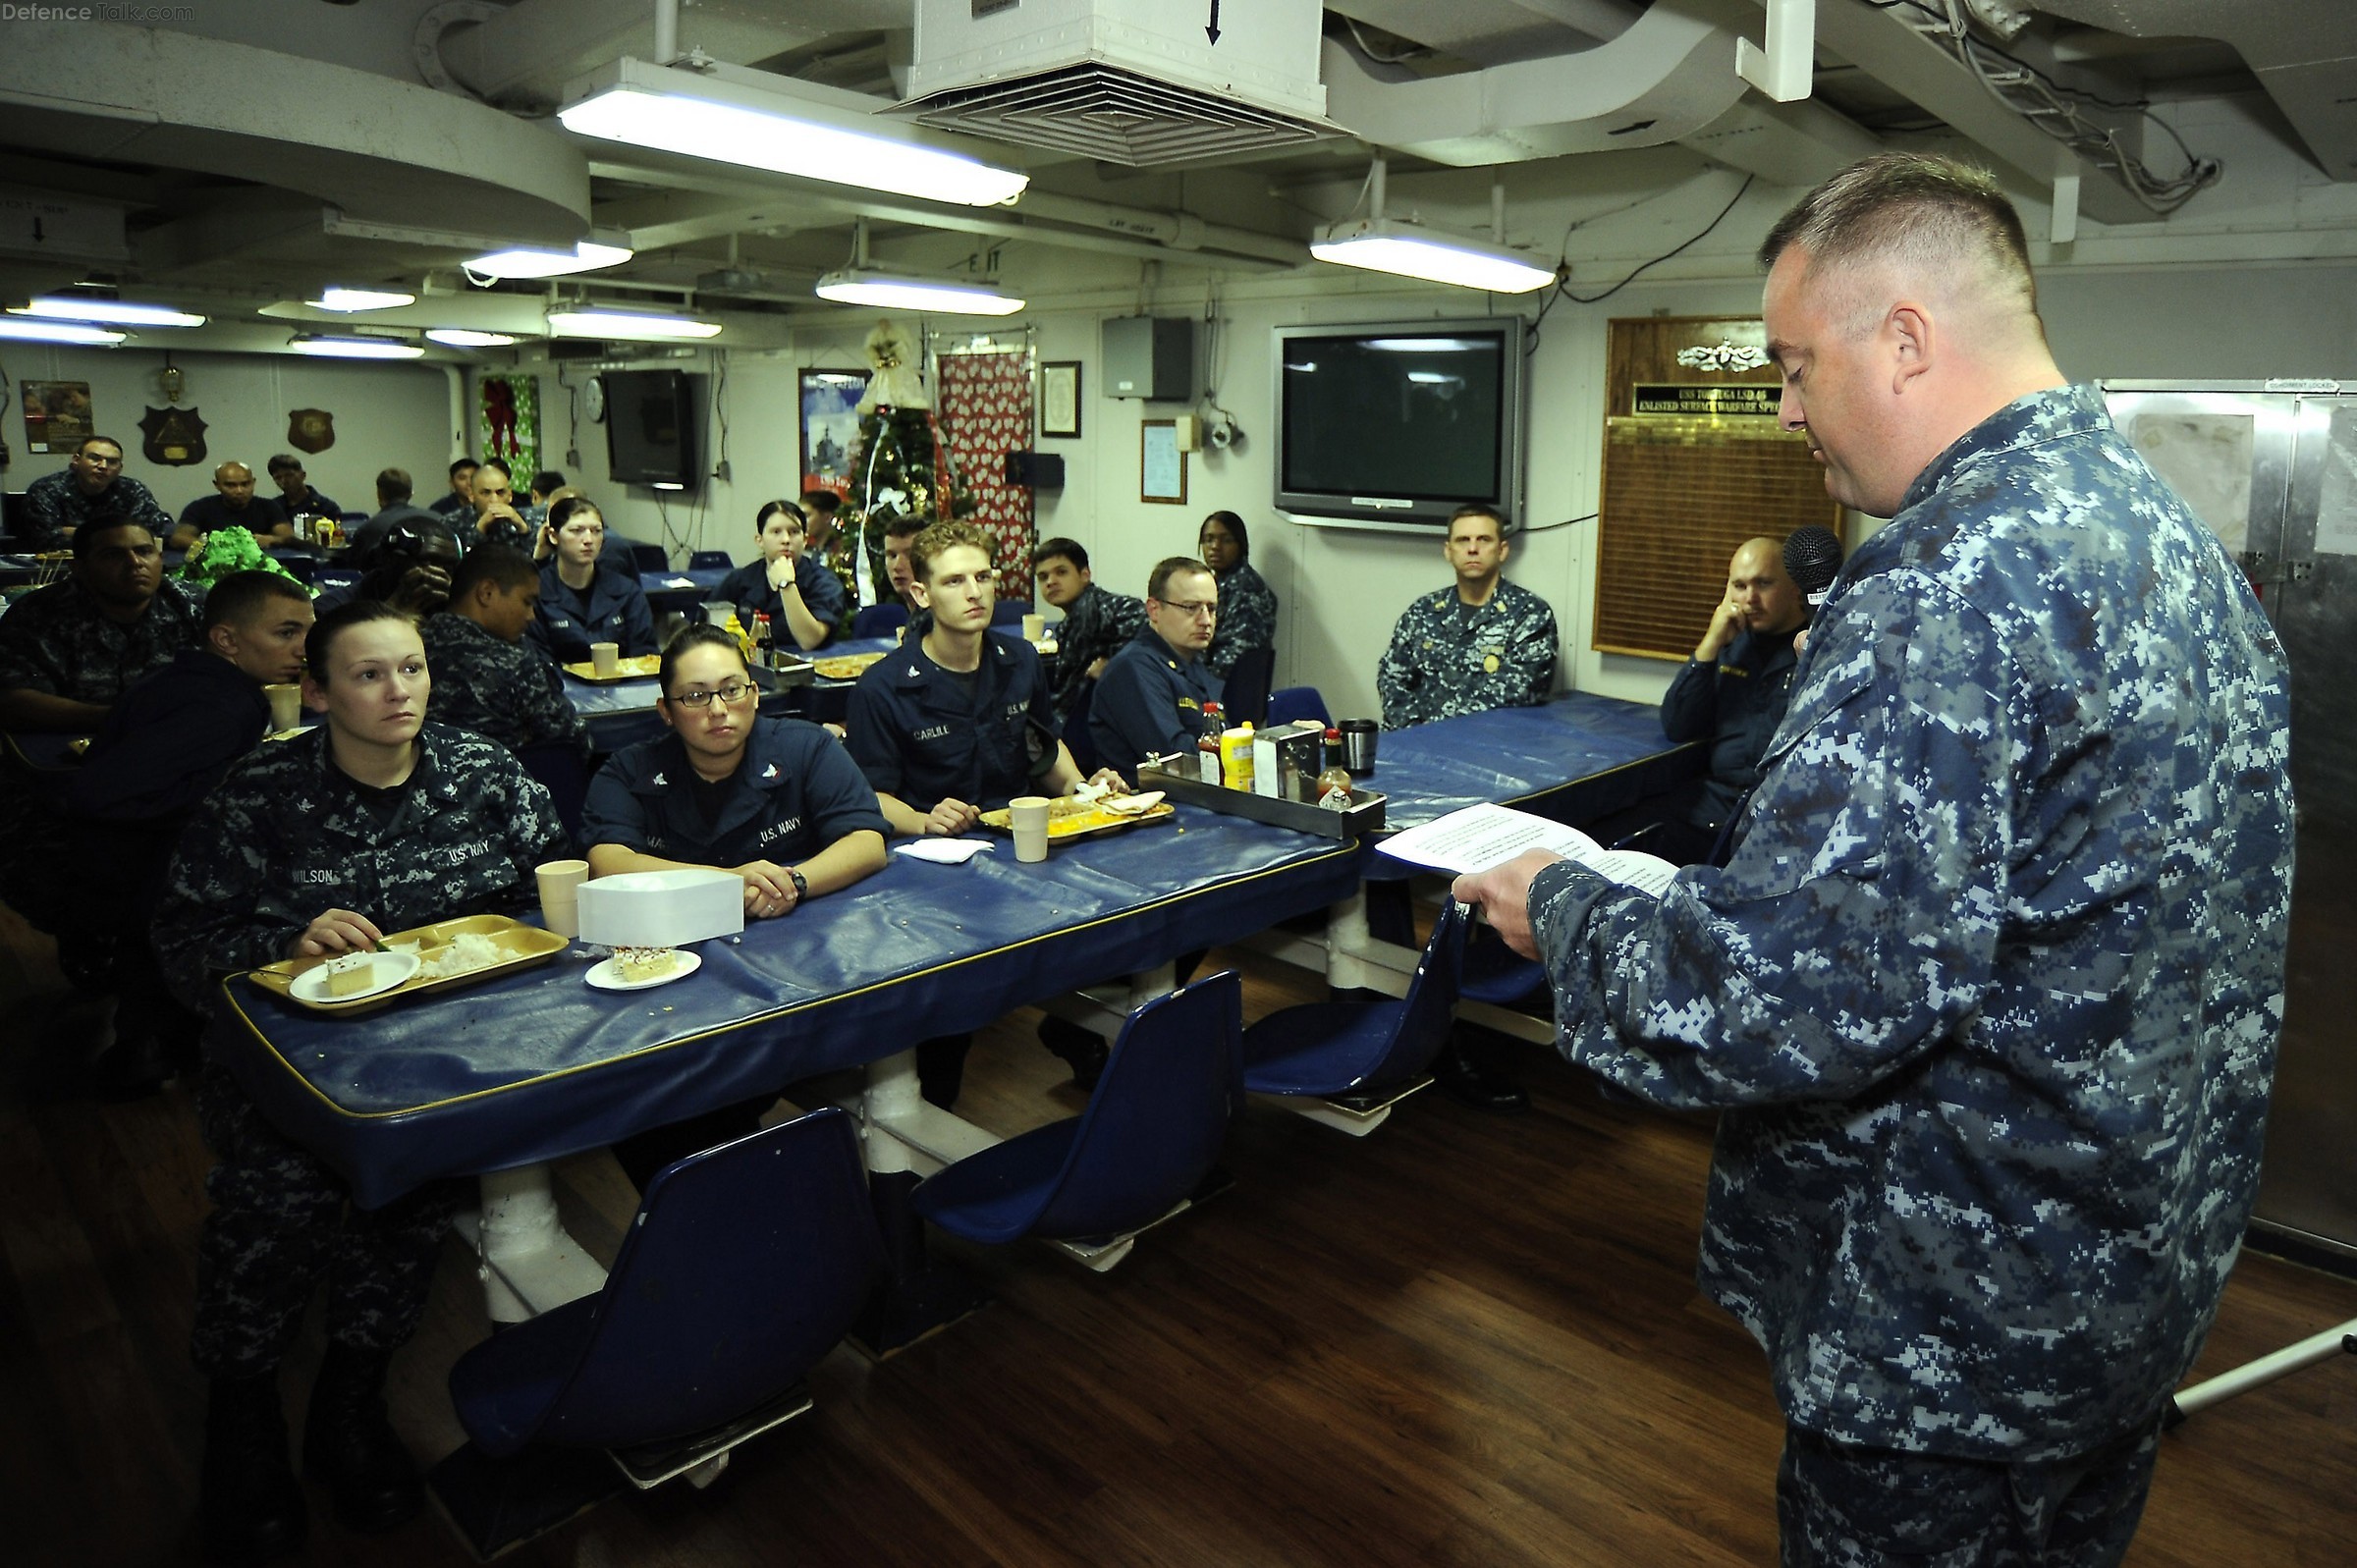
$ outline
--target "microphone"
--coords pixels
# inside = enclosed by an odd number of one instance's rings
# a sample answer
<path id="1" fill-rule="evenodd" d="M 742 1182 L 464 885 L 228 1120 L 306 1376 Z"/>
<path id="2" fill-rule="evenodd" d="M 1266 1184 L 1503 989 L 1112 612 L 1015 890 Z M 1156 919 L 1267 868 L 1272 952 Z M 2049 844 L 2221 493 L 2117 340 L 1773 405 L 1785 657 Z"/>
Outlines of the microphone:
<path id="1" fill-rule="evenodd" d="M 1815 524 L 1793 530 L 1787 537 L 1782 548 L 1782 563 L 1787 573 L 1806 598 L 1812 610 L 1822 607 L 1838 572 L 1843 559 L 1843 550 L 1839 537 L 1831 529 Z"/>

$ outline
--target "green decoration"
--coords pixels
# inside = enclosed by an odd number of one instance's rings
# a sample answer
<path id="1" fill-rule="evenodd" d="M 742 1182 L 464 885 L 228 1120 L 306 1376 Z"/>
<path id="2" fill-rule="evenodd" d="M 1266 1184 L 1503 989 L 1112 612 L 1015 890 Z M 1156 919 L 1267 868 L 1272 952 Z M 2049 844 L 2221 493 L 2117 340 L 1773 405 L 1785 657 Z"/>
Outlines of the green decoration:
<path id="1" fill-rule="evenodd" d="M 520 496 L 541 464 L 540 414 L 536 376 L 485 376 L 478 379 L 476 398 L 477 448 L 483 457 L 498 457 L 509 462 Z"/>
<path id="2" fill-rule="evenodd" d="M 227 575 L 248 570 L 267 570 L 300 582 L 261 547 L 250 531 L 243 526 L 231 525 L 213 529 L 186 558 L 176 574 L 183 580 L 207 586 Z M 317 593 L 306 584 L 305 592 Z"/>

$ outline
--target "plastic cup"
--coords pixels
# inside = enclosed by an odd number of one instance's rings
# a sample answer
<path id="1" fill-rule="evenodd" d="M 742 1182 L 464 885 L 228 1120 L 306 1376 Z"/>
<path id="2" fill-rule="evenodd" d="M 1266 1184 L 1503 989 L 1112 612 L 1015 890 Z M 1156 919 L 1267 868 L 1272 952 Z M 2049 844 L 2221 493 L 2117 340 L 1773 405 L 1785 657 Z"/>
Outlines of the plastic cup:
<path id="1" fill-rule="evenodd" d="M 1048 838 L 1051 804 L 1046 797 L 1027 796 L 1011 799 L 1009 808 L 1017 862 L 1044 862 L 1048 857 Z"/>
<path id="2" fill-rule="evenodd" d="M 301 687 L 298 682 L 267 683 L 263 689 L 269 704 L 271 725 L 274 731 L 288 730 L 296 727 L 301 722 Z"/>
<path id="3" fill-rule="evenodd" d="M 619 644 L 614 642 L 596 642 L 590 648 L 592 665 L 595 674 L 601 677 L 614 676 L 618 671 L 620 653 Z"/>
<path id="4" fill-rule="evenodd" d="M 588 865 L 585 860 L 568 859 L 540 864 L 535 870 L 544 924 L 548 930 L 569 938 L 578 936 L 577 907 L 578 889 L 588 878 Z"/>
<path id="5" fill-rule="evenodd" d="M 1045 638 L 1046 622 L 1043 614 L 1027 614 L 1021 619 L 1022 634 L 1027 641 L 1037 642 Z"/>

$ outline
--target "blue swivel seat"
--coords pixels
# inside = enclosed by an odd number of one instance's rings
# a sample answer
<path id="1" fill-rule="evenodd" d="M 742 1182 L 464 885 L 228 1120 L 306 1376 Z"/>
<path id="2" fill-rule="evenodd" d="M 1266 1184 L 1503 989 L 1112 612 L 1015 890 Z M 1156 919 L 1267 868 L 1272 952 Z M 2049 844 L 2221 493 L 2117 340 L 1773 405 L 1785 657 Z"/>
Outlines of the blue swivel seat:
<path id="1" fill-rule="evenodd" d="M 986 1244 L 1006 1244 L 1027 1236 L 1065 1244 L 1092 1268 L 1107 1269 L 1128 1250 L 1128 1238 L 1183 1207 L 1210 1174 L 1242 1093 L 1239 1071 L 1241 986 L 1233 971 L 1222 971 L 1148 1001 L 1126 1019 L 1084 1112 L 994 1145 L 945 1167 L 916 1188 L 911 1202 L 922 1216 L 953 1234 Z"/>
<path id="2" fill-rule="evenodd" d="M 450 1372 L 452 1400 L 474 1448 L 496 1460 L 538 1445 L 604 1450 L 641 1487 L 708 1465 L 731 1446 L 809 1407 L 801 1380 L 843 1336 L 880 1277 L 883 1256 L 851 1117 L 828 1108 L 673 1162 L 650 1181 L 603 1289 L 507 1329 L 467 1351 Z"/>
<path id="3" fill-rule="evenodd" d="M 1404 998 L 1327 1001 L 1287 1007 L 1260 1020 L 1244 1032 L 1244 1083 L 1250 1093 L 1280 1097 L 1315 1118 L 1358 1135 L 1374 1130 L 1395 1103 L 1430 1082 L 1426 1069 L 1448 1040 L 1457 996 L 1468 916 L 1464 904 L 1447 899 Z"/>

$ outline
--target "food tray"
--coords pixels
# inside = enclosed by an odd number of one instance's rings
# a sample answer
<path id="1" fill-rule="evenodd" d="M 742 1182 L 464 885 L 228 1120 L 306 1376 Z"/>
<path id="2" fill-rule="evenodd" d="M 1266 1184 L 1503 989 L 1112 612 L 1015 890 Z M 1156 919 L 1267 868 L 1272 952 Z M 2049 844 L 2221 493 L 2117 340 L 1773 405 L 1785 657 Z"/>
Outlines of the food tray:
<path id="1" fill-rule="evenodd" d="M 294 977 L 326 963 L 329 955 L 283 961 L 250 970 L 248 979 L 297 1007 L 322 1015 L 358 1016 L 422 995 L 473 984 L 548 961 L 571 945 L 569 938 L 499 915 L 482 913 L 385 935 L 386 948 L 412 943 L 437 946 L 463 935 L 485 935 L 512 956 L 501 961 L 452 976 L 427 976 L 423 971 L 388 991 L 343 1002 L 309 1002 L 289 994 Z"/>
<path id="2" fill-rule="evenodd" d="M 1175 808 L 1167 799 L 1137 816 L 1111 813 L 1094 804 L 1083 804 L 1064 797 L 1050 801 L 1049 841 L 1068 841 L 1119 832 L 1135 826 L 1163 821 L 1175 815 Z M 987 829 L 1010 836 L 1013 832 L 1009 809 L 982 812 L 978 822 Z"/>
<path id="3" fill-rule="evenodd" d="M 659 674 L 660 654 L 619 658 L 614 674 L 600 676 L 591 662 L 568 663 L 562 667 L 565 672 L 583 681 L 598 684 L 608 684 L 654 677 Z"/>
<path id="4" fill-rule="evenodd" d="M 887 653 L 881 651 L 847 655 L 821 657 L 811 661 L 811 667 L 820 677 L 836 680 L 854 679 L 872 666 L 887 657 Z"/>

